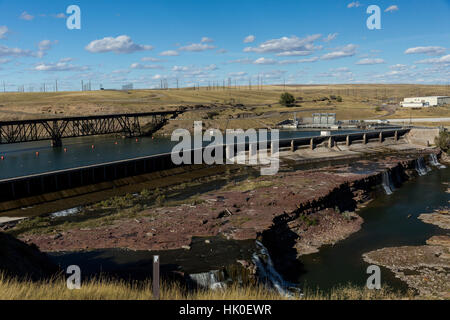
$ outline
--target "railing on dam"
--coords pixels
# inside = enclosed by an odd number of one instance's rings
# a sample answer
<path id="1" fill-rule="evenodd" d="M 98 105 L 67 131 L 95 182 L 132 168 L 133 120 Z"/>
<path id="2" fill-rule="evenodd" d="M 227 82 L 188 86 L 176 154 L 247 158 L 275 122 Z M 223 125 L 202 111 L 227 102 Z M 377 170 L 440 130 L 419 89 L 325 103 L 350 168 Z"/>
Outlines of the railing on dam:
<path id="1" fill-rule="evenodd" d="M 104 163 L 56 171 L 0 180 L 0 202 L 2 202 L 50 193 L 119 179 L 173 168 L 180 166 L 173 163 L 171 157 L 171 152 L 162 154 Z M 400 130 L 376 131 L 328 136 L 322 136 L 303 138 L 285 139 L 279 140 L 279 147 L 289 147 L 293 149 L 300 146 L 308 146 L 312 148 L 321 143 L 326 142 L 332 145 L 337 142 L 346 142 L 348 145 L 355 141 L 361 141 L 364 143 L 374 139 L 381 141 L 386 138 L 391 137 L 397 139 L 406 134 L 410 129 L 398 129 Z M 199 151 L 203 152 L 205 148 L 188 150 L 191 158 L 191 163 L 194 163 L 194 153 Z M 244 144 L 245 150 L 249 150 L 250 146 L 248 142 Z M 225 156 L 228 146 L 222 145 Z M 234 145 L 235 151 L 239 149 L 239 145 Z M 256 148 L 261 148 L 260 144 L 256 144 Z"/>

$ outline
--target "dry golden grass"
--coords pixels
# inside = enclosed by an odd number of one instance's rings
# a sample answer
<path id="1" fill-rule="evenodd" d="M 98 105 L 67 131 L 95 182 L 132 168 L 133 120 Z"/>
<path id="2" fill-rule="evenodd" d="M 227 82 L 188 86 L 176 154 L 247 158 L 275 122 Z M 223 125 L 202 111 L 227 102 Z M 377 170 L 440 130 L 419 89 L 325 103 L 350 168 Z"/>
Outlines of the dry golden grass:
<path id="1" fill-rule="evenodd" d="M 0 275 L 0 300 L 148 300 L 152 299 L 152 287 L 150 281 L 128 283 L 123 281 L 103 279 L 84 282 L 79 290 L 68 290 L 64 280 L 57 278 L 52 280 L 36 282 L 24 281 L 8 278 L 4 275 Z M 298 295 L 291 297 L 281 295 L 260 285 L 243 287 L 235 285 L 223 290 L 200 290 L 188 293 L 176 284 L 163 284 L 161 288 L 161 299 L 166 300 L 284 300 L 288 299 L 311 300 L 380 300 L 384 299 L 393 300 L 415 298 L 411 293 L 405 295 L 393 292 L 388 289 L 376 290 L 347 286 L 337 288 L 325 294 L 317 290 L 306 290 L 302 296 Z"/>
<path id="2" fill-rule="evenodd" d="M 403 85 L 361 85 L 271 86 L 265 86 L 259 91 L 254 85 L 250 91 L 247 86 L 210 90 L 204 87 L 199 90 L 187 89 L 112 91 L 70 92 L 42 93 L 0 93 L 0 120 L 22 119 L 44 117 L 78 115 L 170 110 L 182 105 L 188 106 L 216 104 L 218 108 L 214 110 L 219 113 L 211 119 L 207 120 L 207 113 L 212 110 L 196 110 L 185 113 L 178 120 L 170 122 L 163 131 L 170 132 L 177 127 L 191 128 L 193 120 L 203 120 L 211 127 L 224 129 L 229 128 L 270 127 L 282 120 L 292 117 L 294 111 L 298 113 L 298 117 L 310 117 L 313 112 L 334 112 L 340 120 L 347 119 L 430 117 L 449 116 L 450 106 L 415 110 L 406 110 L 397 106 L 404 97 L 413 96 L 438 95 L 450 95 L 449 86 Z M 287 108 L 278 104 L 280 93 L 287 91 L 297 97 L 303 98 L 298 107 Z M 341 96 L 344 101 L 313 101 L 330 95 Z M 256 118 L 242 118 L 249 115 Z M 244 107 L 235 106 L 242 103 Z"/>

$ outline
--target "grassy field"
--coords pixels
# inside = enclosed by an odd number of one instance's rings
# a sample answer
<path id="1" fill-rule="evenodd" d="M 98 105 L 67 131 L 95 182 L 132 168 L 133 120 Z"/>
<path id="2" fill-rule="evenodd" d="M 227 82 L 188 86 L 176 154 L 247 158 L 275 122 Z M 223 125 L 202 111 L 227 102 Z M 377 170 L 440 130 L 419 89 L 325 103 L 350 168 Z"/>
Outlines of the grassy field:
<path id="1" fill-rule="evenodd" d="M 169 132 L 178 127 L 191 128 L 193 120 L 203 120 L 206 127 L 213 127 L 222 129 L 231 128 L 270 127 L 282 120 L 292 117 L 293 111 L 297 112 L 298 117 L 310 117 L 313 112 L 335 112 L 339 120 L 354 119 L 383 118 L 437 117 L 450 115 L 450 106 L 414 110 L 398 108 L 398 104 L 405 96 L 450 95 L 450 86 L 400 85 L 321 85 L 311 86 L 299 85 L 297 86 L 265 86 L 260 90 L 256 87 L 237 87 L 212 89 L 202 86 L 200 90 L 186 89 L 114 91 L 68 92 L 40 93 L 0 93 L 0 120 L 8 120 L 60 116 L 170 110 L 183 106 L 190 107 L 189 111 L 167 125 L 164 131 Z M 280 94 L 285 91 L 289 92 L 299 99 L 296 107 L 282 107 L 278 102 Z M 330 99 L 330 95 L 342 97 L 342 102 Z M 199 107 L 208 105 L 208 109 Z"/>
<path id="2" fill-rule="evenodd" d="M 152 300 L 152 284 L 150 280 L 139 283 L 130 283 L 122 281 L 107 279 L 93 280 L 81 283 L 81 289 L 75 290 L 68 290 L 64 279 L 56 279 L 38 282 L 24 281 L 9 278 L 0 274 L 0 300 Z M 284 300 L 288 299 L 305 300 L 388 300 L 411 299 L 415 297 L 411 291 L 406 294 L 395 292 L 389 289 L 373 290 L 351 286 L 346 286 L 337 288 L 328 293 L 323 293 L 319 290 L 305 290 L 302 296 L 296 295 L 289 297 L 280 294 L 261 285 L 248 286 L 244 287 L 235 285 L 222 290 L 198 290 L 189 292 L 175 283 L 169 284 L 163 283 L 161 287 L 161 299 L 166 300 Z"/>

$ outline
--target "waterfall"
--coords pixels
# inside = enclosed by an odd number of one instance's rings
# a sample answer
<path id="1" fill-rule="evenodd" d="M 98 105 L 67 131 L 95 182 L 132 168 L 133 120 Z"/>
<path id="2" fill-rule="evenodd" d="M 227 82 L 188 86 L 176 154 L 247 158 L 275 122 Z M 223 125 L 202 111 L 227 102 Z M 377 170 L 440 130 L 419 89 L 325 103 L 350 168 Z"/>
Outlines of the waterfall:
<path id="1" fill-rule="evenodd" d="M 189 276 L 193 282 L 194 282 L 199 286 L 204 288 L 208 288 L 213 290 L 218 289 L 222 289 L 226 287 L 225 283 L 220 281 L 221 276 L 221 272 L 218 270 L 215 270 L 207 272 L 194 274 L 190 274 Z"/>
<path id="2" fill-rule="evenodd" d="M 292 294 L 287 289 L 293 289 L 295 285 L 289 283 L 285 281 L 282 277 L 276 270 L 274 266 L 271 258 L 266 247 L 260 242 L 256 240 L 257 251 L 253 254 L 252 261 L 256 265 L 257 269 L 257 273 L 260 280 L 266 284 L 276 289 L 280 295 L 284 295 L 288 297 L 292 297 Z"/>
<path id="3" fill-rule="evenodd" d="M 415 161 L 415 168 L 419 175 L 422 176 L 426 175 L 431 169 L 426 166 L 425 163 L 424 159 L 425 158 L 421 157 Z"/>
<path id="4" fill-rule="evenodd" d="M 390 171 L 384 171 L 382 174 L 382 185 L 387 195 L 391 195 L 395 189 L 392 179 Z"/>
<path id="5" fill-rule="evenodd" d="M 430 163 L 434 166 L 440 169 L 445 169 L 446 167 L 446 166 L 441 164 L 438 160 L 436 154 L 430 154 Z"/>

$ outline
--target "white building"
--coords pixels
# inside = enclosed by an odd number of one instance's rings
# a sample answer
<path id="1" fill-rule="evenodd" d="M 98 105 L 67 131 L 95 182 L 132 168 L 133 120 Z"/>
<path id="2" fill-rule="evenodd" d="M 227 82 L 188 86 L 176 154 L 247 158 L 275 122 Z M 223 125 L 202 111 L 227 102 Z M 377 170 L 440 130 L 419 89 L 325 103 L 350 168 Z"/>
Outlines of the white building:
<path id="1" fill-rule="evenodd" d="M 404 98 L 403 102 L 399 103 L 403 107 L 410 107 L 417 108 L 426 107 L 439 106 L 447 104 L 450 104 L 450 97 L 448 96 L 431 96 L 427 97 L 418 97 Z"/>

